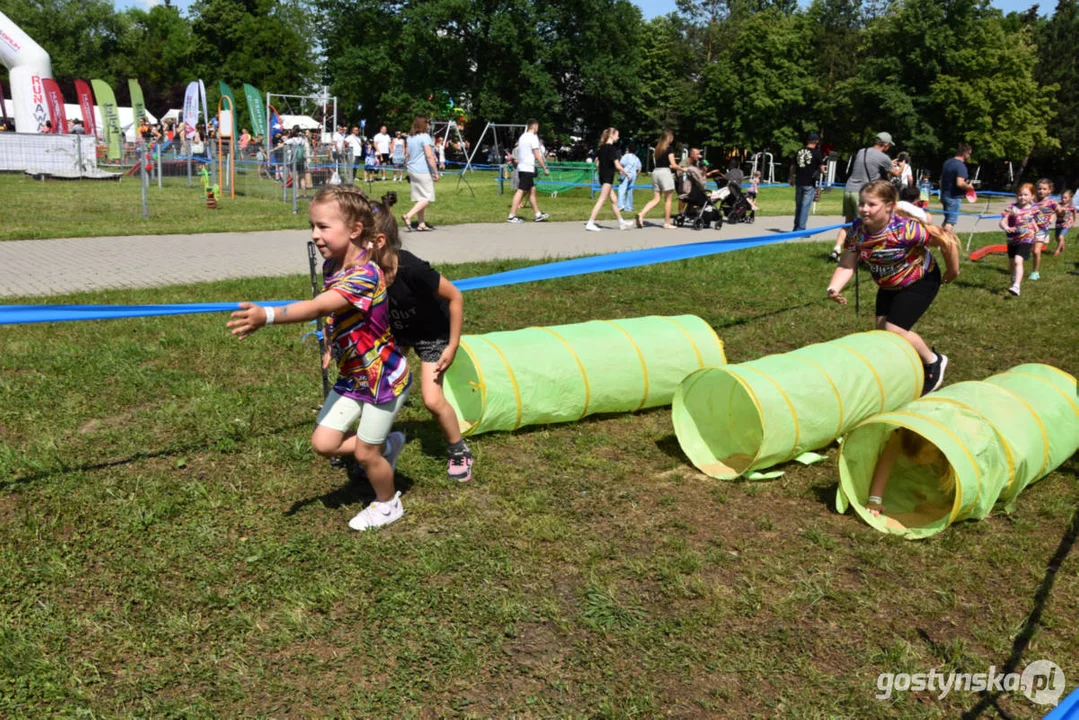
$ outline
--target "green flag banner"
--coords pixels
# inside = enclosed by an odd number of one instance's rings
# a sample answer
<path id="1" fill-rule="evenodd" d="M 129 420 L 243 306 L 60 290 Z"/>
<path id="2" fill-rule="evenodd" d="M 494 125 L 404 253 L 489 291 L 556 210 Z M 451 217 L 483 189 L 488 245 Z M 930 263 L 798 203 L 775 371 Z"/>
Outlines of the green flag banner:
<path id="1" fill-rule="evenodd" d="M 227 97 L 229 100 L 228 108 L 233 114 L 233 123 L 235 129 L 237 117 L 235 117 L 236 113 L 236 100 L 229 86 L 223 82 L 219 81 L 219 87 L 221 98 Z M 234 133 L 236 132 L 234 128 Z"/>
<path id="2" fill-rule="evenodd" d="M 244 83 L 244 88 L 245 96 L 247 101 L 248 111 L 252 126 L 252 132 L 255 136 L 267 134 L 267 122 L 261 94 L 259 90 L 252 85 Z"/>
<path id="3" fill-rule="evenodd" d="M 142 91 L 137 79 L 128 79 L 131 102 L 131 106 L 133 111 L 133 121 L 137 127 L 140 122 L 145 118 L 145 104 Z"/>
<path id="4" fill-rule="evenodd" d="M 122 155 L 122 132 L 120 124 L 117 104 L 113 90 L 107 82 L 99 79 L 91 79 L 91 85 L 101 113 L 104 139 L 108 148 L 107 157 L 111 160 L 119 160 Z"/>

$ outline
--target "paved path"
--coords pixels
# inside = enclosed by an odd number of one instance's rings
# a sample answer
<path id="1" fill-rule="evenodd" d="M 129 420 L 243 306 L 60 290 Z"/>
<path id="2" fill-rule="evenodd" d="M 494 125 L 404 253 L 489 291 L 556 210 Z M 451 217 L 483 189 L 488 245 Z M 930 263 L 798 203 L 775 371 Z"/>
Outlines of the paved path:
<path id="1" fill-rule="evenodd" d="M 141 288 L 238 278 L 294 275 L 307 273 L 306 230 L 239 233 L 106 237 L 0 242 L 0 298 L 42 296 L 90 290 Z M 720 230 L 694 231 L 688 228 L 666 231 L 654 221 L 646 221 L 646 228 L 619 231 L 613 218 L 599 223 L 607 232 L 586 232 L 581 222 L 505 224 L 468 224 L 443 227 L 429 233 L 403 233 L 404 247 L 434 264 L 515 258 L 552 259 L 714 240 L 757 236 L 789 231 L 794 221 L 791 216 L 760 217 L 754 224 L 726 225 Z M 816 217 L 810 219 L 809 228 L 838 224 L 840 217 Z M 958 230 L 968 232 L 974 220 L 963 216 Z M 830 232 L 809 239 L 829 243 L 834 235 Z M 989 231 L 991 223 L 983 220 L 981 228 Z"/>

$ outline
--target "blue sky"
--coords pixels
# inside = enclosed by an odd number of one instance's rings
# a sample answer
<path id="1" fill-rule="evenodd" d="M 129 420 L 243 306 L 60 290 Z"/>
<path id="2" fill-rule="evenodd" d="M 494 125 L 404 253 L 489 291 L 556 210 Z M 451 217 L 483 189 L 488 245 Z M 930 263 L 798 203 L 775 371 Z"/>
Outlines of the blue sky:
<path id="1" fill-rule="evenodd" d="M 666 14 L 675 10 L 675 0 L 633 0 L 641 8 L 645 19 Z M 992 5 L 1006 12 L 1025 10 L 1035 4 L 1034 0 L 992 0 Z M 113 0 L 115 6 L 119 8 L 136 7 L 145 7 L 157 4 L 162 4 L 160 0 Z M 1043 14 L 1051 13 L 1055 6 L 1055 0 L 1044 0 L 1039 3 Z M 185 9 L 191 5 L 192 0 L 174 0 L 173 4 L 181 9 Z"/>

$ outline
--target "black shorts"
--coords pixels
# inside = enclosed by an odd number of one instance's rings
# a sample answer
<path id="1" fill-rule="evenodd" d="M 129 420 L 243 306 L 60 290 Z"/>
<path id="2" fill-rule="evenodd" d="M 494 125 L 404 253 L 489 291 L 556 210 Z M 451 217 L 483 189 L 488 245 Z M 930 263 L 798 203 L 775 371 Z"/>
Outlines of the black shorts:
<path id="1" fill-rule="evenodd" d="M 1008 258 L 1020 257 L 1024 260 L 1030 259 L 1033 245 L 1031 243 L 1013 244 L 1009 243 L 1007 247 Z"/>
<path id="2" fill-rule="evenodd" d="M 535 172 L 518 171 L 518 190 L 529 192 L 534 186 Z"/>
<path id="3" fill-rule="evenodd" d="M 605 184 L 614 184 L 615 174 L 613 170 L 609 172 L 601 170 L 599 173 L 599 182 L 601 186 Z"/>
<path id="4" fill-rule="evenodd" d="M 409 340 L 399 343 L 399 349 L 404 353 L 410 347 L 414 349 L 421 362 L 432 363 L 437 363 L 441 357 L 443 351 L 447 348 L 449 343 L 448 338 L 440 338 L 436 339 L 416 340 Z"/>
<path id="5" fill-rule="evenodd" d="M 386 165 L 390 164 L 390 153 L 380 153 L 379 156 L 381 165 Z"/>
<path id="6" fill-rule="evenodd" d="M 876 300 L 876 317 L 884 316 L 888 322 L 909 331 L 921 316 L 927 311 L 938 292 L 942 282 L 939 266 L 935 266 L 933 270 L 915 283 L 897 290 L 878 289 Z"/>

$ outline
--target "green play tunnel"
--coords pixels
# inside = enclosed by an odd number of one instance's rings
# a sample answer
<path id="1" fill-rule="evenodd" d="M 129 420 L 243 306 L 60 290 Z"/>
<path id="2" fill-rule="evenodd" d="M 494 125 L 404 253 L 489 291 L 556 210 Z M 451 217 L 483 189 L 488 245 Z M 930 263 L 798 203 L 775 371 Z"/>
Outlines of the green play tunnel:
<path id="1" fill-rule="evenodd" d="M 900 409 L 871 417 L 850 432 L 843 443 L 839 457 L 840 484 L 836 503 L 842 510 L 848 502 L 864 520 L 876 529 L 914 539 L 929 537 L 959 520 L 984 518 L 998 503 L 1010 508 L 1021 490 L 1053 471 L 1079 448 L 1079 404 L 1076 399 L 1076 378 L 1049 365 L 1025 364 L 980 382 L 960 382 L 913 402 Z M 940 459 L 930 464 L 920 464 L 900 455 L 883 494 L 885 513 L 877 518 L 864 509 L 877 461 L 893 432 L 901 428 L 913 432 L 919 445 L 931 444 L 930 453 Z"/>
<path id="2" fill-rule="evenodd" d="M 723 345 L 711 327 L 699 317 L 686 315 L 671 317 L 656 316 L 525 329 L 461 337 L 460 350 L 444 379 L 444 390 L 465 435 L 494 431 L 509 431 L 528 425 L 574 421 L 595 413 L 625 412 L 669 404 L 676 387 L 686 375 L 697 369 L 726 364 Z"/>
<path id="3" fill-rule="evenodd" d="M 863 420 L 875 414 L 903 406 L 921 394 L 925 371 L 918 355 L 907 341 L 890 332 L 875 331 L 857 334 L 744 363 L 695 371 L 679 385 L 672 402 L 672 420 L 681 448 L 698 469 L 715 478 L 728 479 L 795 458 L 806 451 L 825 446 Z"/>

